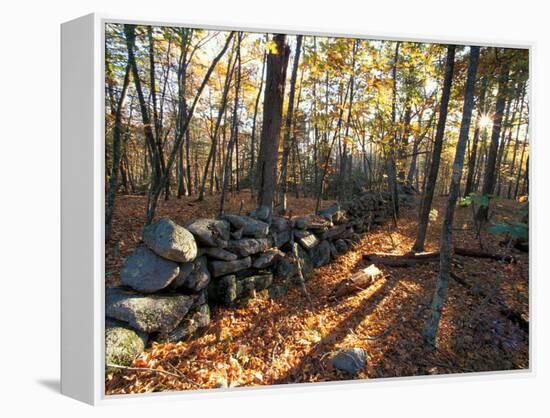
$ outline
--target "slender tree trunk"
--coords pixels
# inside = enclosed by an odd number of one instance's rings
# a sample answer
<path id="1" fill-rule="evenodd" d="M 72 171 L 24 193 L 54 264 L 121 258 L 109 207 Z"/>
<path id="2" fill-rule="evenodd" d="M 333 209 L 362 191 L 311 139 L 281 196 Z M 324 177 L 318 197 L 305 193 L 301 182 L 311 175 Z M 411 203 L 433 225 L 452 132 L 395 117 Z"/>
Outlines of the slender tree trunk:
<path id="1" fill-rule="evenodd" d="M 440 267 L 435 290 L 432 300 L 431 311 L 424 328 L 423 335 L 426 342 L 430 345 L 434 346 L 439 324 L 442 308 L 445 302 L 448 288 L 449 275 L 451 271 L 452 249 L 452 227 L 456 203 L 459 195 L 463 165 L 474 102 L 474 91 L 480 47 L 471 46 L 470 49 L 470 59 L 464 100 L 463 113 L 460 130 L 453 167 L 450 190 L 441 234 L 440 245 Z"/>
<path id="2" fill-rule="evenodd" d="M 263 88 L 265 67 L 266 65 L 267 53 L 265 49 L 264 51 L 261 71 L 260 78 L 260 84 L 256 98 L 254 108 L 253 120 L 251 138 L 250 160 L 249 177 L 251 193 L 252 197 L 256 196 L 255 195 L 255 188 L 256 184 L 255 177 L 256 141 L 257 119 L 258 112 L 261 95 Z"/>
<path id="3" fill-rule="evenodd" d="M 424 246 L 429 219 L 439 168 L 443 143 L 449 101 L 453 75 L 455 52 L 455 45 L 448 45 L 445 69 L 445 76 L 440 107 L 439 117 L 437 127 L 431 162 L 421 207 L 417 237 L 412 249 L 415 252 L 420 252 L 424 250 Z"/>
<path id="4" fill-rule="evenodd" d="M 205 165 L 200 188 L 199 193 L 198 201 L 202 201 L 204 198 L 205 189 L 211 161 L 213 161 L 212 165 L 214 168 L 218 139 L 218 133 L 226 108 L 228 95 L 231 82 L 237 59 L 232 62 L 232 54 L 231 54 L 228 61 L 228 68 L 225 79 L 223 91 L 216 121 L 211 137 L 211 146 Z M 210 187 L 213 188 L 213 175 L 212 173 Z M 212 171 L 214 174 L 214 169 Z"/>
<path id="5" fill-rule="evenodd" d="M 286 35 L 278 34 L 273 37 L 277 50 L 269 53 L 267 59 L 266 84 L 263 107 L 263 118 L 257 175 L 258 205 L 267 207 L 272 215 L 277 175 L 277 162 L 280 134 L 286 75 L 289 56 L 289 48 L 286 44 Z"/>
<path id="6" fill-rule="evenodd" d="M 481 127 L 480 124 L 481 117 L 486 113 L 485 103 L 488 81 L 488 77 L 484 76 L 482 79 L 482 84 L 480 90 L 480 95 L 474 133 L 472 141 L 471 150 L 468 160 L 468 169 L 464 195 L 468 195 L 474 191 L 474 176 L 476 165 L 480 132 Z"/>
<path id="7" fill-rule="evenodd" d="M 397 42 L 395 52 L 392 73 L 393 88 L 392 107 L 391 119 L 393 135 L 392 136 L 392 140 L 389 145 L 388 155 L 386 163 L 386 168 L 388 179 L 388 186 L 392 204 L 394 222 L 397 222 L 397 218 L 399 217 L 399 205 L 397 183 L 396 153 L 395 150 L 397 142 L 396 110 L 397 102 L 397 68 L 399 52 L 400 42 Z"/>
<path id="8" fill-rule="evenodd" d="M 179 138 L 177 138 L 171 150 L 166 164 L 166 168 L 163 173 L 159 181 L 154 184 L 150 189 L 149 193 L 147 209 L 147 225 L 152 222 L 158 202 L 158 198 L 161 192 L 163 187 L 168 179 L 171 169 L 177 156 L 177 151 L 184 139 L 198 101 L 215 67 L 226 51 L 235 32 L 231 32 L 228 36 L 221 50 L 216 56 L 207 70 L 196 94 L 187 116 L 186 120 Z M 187 169 L 190 170 L 189 164 Z"/>
<path id="9" fill-rule="evenodd" d="M 499 141 L 504 110 L 507 97 L 506 93 L 509 74 L 509 68 L 508 57 L 504 57 L 504 61 L 501 67 L 501 72 L 499 76 L 497 99 L 494 120 L 492 129 L 491 140 L 485 168 L 484 178 L 482 190 L 482 195 L 489 195 L 493 193 L 495 182 L 495 173 Z M 478 210 L 476 215 L 477 219 L 486 221 L 488 217 L 488 206 L 481 206 Z"/>
<path id="10" fill-rule="evenodd" d="M 222 188 L 220 203 L 220 214 L 223 214 L 225 209 L 225 196 L 229 182 L 231 185 L 232 168 L 233 162 L 232 164 L 233 149 L 236 143 L 238 132 L 238 120 L 237 120 L 239 101 L 239 95 L 241 79 L 241 47 L 242 33 L 239 33 L 237 37 L 236 56 L 235 60 L 236 64 L 236 78 L 234 99 L 232 121 L 232 130 L 230 136 L 229 143 L 228 143 L 226 156 L 223 167 Z"/>
<path id="11" fill-rule="evenodd" d="M 118 174 L 120 166 L 121 145 L 122 127 L 122 111 L 128 88 L 130 79 L 130 67 L 129 63 L 126 67 L 122 90 L 116 104 L 115 118 L 113 131 L 112 150 L 113 158 L 106 205 L 105 214 L 105 237 L 106 241 L 109 241 L 111 236 L 113 214 L 116 195 L 116 191 L 118 186 Z"/>
<path id="12" fill-rule="evenodd" d="M 296 49 L 290 82 L 290 87 L 283 141 L 283 149 L 281 165 L 280 185 L 279 194 L 279 203 L 283 214 L 287 209 L 286 201 L 287 185 L 288 160 L 291 148 L 291 137 L 294 135 L 293 130 L 294 108 L 296 83 L 302 43 L 303 35 L 298 35 L 296 41 Z"/>
<path id="13" fill-rule="evenodd" d="M 515 169 L 517 154 L 519 146 L 519 138 L 520 128 L 522 124 L 522 117 L 525 100 L 526 86 L 524 83 L 522 91 L 521 102 L 519 112 L 518 119 L 515 138 L 512 160 L 509 171 L 509 177 L 507 194 L 507 198 L 510 199 L 512 190 L 512 179 Z"/>

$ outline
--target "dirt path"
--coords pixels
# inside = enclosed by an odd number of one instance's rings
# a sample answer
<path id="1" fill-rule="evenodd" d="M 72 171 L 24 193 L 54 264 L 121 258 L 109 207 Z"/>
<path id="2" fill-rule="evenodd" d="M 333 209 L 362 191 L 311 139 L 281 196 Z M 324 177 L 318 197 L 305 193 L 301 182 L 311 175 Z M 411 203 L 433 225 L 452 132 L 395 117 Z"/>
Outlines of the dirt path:
<path id="1" fill-rule="evenodd" d="M 351 296 L 332 301 L 328 297 L 338 282 L 367 265 L 362 259 L 362 254 L 374 252 L 391 252 L 400 254 L 410 250 L 416 233 L 416 214 L 414 210 L 405 210 L 396 230 L 388 226 L 369 233 L 355 248 L 328 265 L 316 270 L 307 284 L 313 300 L 313 311 L 309 311 L 303 296 L 298 288 L 292 289 L 286 297 L 272 300 L 263 295 L 235 309 L 214 310 L 212 324 L 203 336 L 193 341 L 174 344 L 155 344 L 134 361 L 134 367 L 160 368 L 182 376 L 126 371 L 107 377 L 107 394 L 113 394 L 215 387 L 220 385 L 237 386 L 269 385 L 292 382 L 315 382 L 350 378 L 328 367 L 328 357 L 334 350 L 347 347 L 362 347 L 368 352 L 368 366 L 356 378 L 372 378 L 528 368 L 528 336 L 509 320 L 502 316 L 495 305 L 452 282 L 441 321 L 437 353 L 425 348 L 420 334 L 427 313 L 422 308 L 431 298 L 437 273 L 437 263 L 405 268 L 388 268 L 380 266 L 385 276 L 367 289 Z M 478 289 L 520 312 L 528 321 L 528 255 L 516 253 L 517 264 L 501 264 L 492 260 L 460 259 L 454 270 Z M 471 216 L 470 209 L 460 208 L 457 214 L 455 241 L 460 246 L 475 247 L 477 241 L 468 221 Z M 437 249 L 441 220 L 440 215 L 429 229 L 427 250 Z M 496 213 L 502 217 L 510 217 L 514 212 L 514 202 L 502 202 Z M 485 237 L 489 250 L 502 251 L 497 238 Z M 441 215 L 445 199 L 438 198 L 435 206 Z"/>

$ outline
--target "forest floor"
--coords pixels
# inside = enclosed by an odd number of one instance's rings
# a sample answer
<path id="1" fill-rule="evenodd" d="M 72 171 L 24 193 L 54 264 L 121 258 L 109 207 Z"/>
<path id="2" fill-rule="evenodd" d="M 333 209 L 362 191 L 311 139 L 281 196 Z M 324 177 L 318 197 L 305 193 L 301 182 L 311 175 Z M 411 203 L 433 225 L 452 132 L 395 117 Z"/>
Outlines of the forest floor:
<path id="1" fill-rule="evenodd" d="M 314 271 L 306 284 L 314 304 L 310 309 L 299 288 L 294 288 L 284 297 L 273 300 L 262 294 L 233 309 L 214 308 L 210 326 L 202 336 L 192 341 L 173 344 L 154 344 L 134 361 L 133 367 L 159 369 L 168 373 L 126 370 L 106 375 L 106 394 L 119 394 L 220 387 L 226 385 L 230 387 L 341 380 L 352 378 L 328 366 L 330 356 L 340 348 L 362 347 L 368 354 L 367 368 L 353 378 L 362 379 L 520 369 L 529 368 L 529 335 L 503 314 L 498 306 L 505 306 L 521 314 L 524 320 L 529 321 L 529 275 L 528 254 L 511 249 L 516 262 L 507 264 L 492 260 L 456 256 L 453 271 L 472 285 L 470 291 L 452 279 L 441 320 L 436 351 L 426 347 L 420 334 L 427 316 L 426 305 L 430 302 L 437 277 L 438 262 L 403 268 L 393 268 L 377 265 L 385 275 L 365 290 L 334 300 L 329 297 L 336 285 L 353 273 L 370 265 L 362 257 L 366 253 L 380 252 L 403 254 L 410 251 L 416 235 L 418 210 L 414 209 L 404 209 L 396 229 L 391 223 L 370 232 L 352 249 L 329 264 Z M 137 244 L 145 206 L 144 197 L 122 197 L 118 202 L 115 217 L 114 242 L 119 241 L 119 249 L 107 248 L 107 273 L 118 270 L 121 261 Z M 217 208 L 209 198 L 204 203 L 171 200 L 160 205 L 159 216 L 168 215 L 180 223 L 194 217 L 211 215 L 209 207 Z M 457 208 L 453 233 L 455 246 L 478 249 L 470 208 Z M 426 251 L 437 250 L 446 197 L 437 197 L 433 205 L 440 215 L 429 224 Z M 501 200 L 495 203 L 494 218 L 514 218 L 517 202 Z M 499 243 L 503 238 L 482 234 L 486 250 L 502 254 L 506 249 Z M 302 199 L 289 202 L 296 214 L 313 212 L 314 200 Z M 239 210 L 241 196 L 234 196 L 228 209 Z M 117 283 L 116 274 L 111 274 L 108 282 Z"/>

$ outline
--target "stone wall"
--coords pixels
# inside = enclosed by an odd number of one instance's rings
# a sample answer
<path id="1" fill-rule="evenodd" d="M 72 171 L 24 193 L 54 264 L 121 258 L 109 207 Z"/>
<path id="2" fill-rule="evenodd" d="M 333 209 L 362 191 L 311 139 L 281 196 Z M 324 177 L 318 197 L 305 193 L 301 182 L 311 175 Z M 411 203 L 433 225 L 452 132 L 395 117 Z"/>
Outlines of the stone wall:
<path id="1" fill-rule="evenodd" d="M 341 204 L 336 203 L 316 214 L 291 219 L 276 216 L 269 220 L 267 208 L 257 208 L 247 216 L 231 214 L 222 215 L 219 219 L 196 219 L 182 226 L 165 217 L 142 229 L 142 244 L 125 260 L 121 273 L 121 287 L 106 289 L 106 364 L 128 365 L 149 341 L 174 342 L 189 339 L 201 332 L 210 322 L 210 306 L 217 305 L 231 306 L 262 291 L 275 298 L 284 296 L 288 288 L 298 280 L 298 263 L 293 254 L 293 243 L 297 243 L 299 262 L 306 280 L 314 269 L 324 265 L 347 250 L 374 226 L 382 224 L 390 213 L 390 205 L 386 194 L 365 193 Z"/>

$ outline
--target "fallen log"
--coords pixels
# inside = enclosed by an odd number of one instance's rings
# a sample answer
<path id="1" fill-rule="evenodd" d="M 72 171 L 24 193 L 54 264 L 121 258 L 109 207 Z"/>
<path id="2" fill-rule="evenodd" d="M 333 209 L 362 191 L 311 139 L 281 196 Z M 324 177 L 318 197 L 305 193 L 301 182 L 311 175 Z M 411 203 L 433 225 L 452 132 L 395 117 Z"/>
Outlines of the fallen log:
<path id="1" fill-rule="evenodd" d="M 383 264 L 392 267 L 410 267 L 414 265 L 439 261 L 440 253 L 438 250 L 433 252 L 415 253 L 407 253 L 402 255 L 398 255 L 385 253 L 375 253 L 362 255 L 364 259 L 373 263 Z M 454 250 L 454 254 L 460 256 L 478 258 L 489 259 L 511 263 L 515 261 L 513 257 L 508 255 L 495 254 L 483 251 L 457 247 Z"/>
<path id="2" fill-rule="evenodd" d="M 335 299 L 353 293 L 358 292 L 367 288 L 378 278 L 382 276 L 382 272 L 372 263 L 370 266 L 355 273 L 351 276 L 338 283 L 332 293 L 331 298 Z"/>

